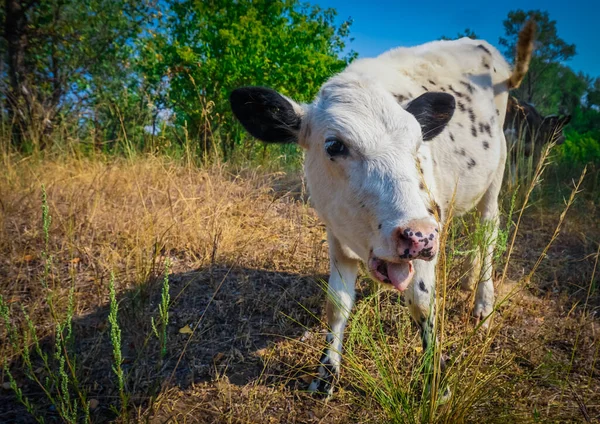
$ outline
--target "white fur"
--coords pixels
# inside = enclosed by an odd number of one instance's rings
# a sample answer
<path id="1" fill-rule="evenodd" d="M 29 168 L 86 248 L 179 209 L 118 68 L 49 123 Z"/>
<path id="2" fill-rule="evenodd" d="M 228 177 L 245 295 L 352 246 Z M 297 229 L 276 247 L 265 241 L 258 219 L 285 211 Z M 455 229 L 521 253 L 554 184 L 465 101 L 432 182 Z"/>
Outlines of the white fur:
<path id="1" fill-rule="evenodd" d="M 482 220 L 491 223 L 490 246 L 483 258 L 473 257 L 476 289 L 475 313 L 479 319 L 486 319 L 493 309 L 494 291 L 492 282 L 491 262 L 498 221 L 497 197 L 500 189 L 506 157 L 506 143 L 502 129 L 508 96 L 507 82 L 511 74 L 509 65 L 495 48 L 483 41 L 465 38 L 455 41 L 437 41 L 415 47 L 393 49 L 376 58 L 358 60 L 324 84 L 314 102 L 309 105 L 293 105 L 303 116 L 298 142 L 305 148 L 305 171 L 313 205 L 328 228 L 332 269 L 329 286 L 331 302 L 329 346 L 322 360 L 320 378 L 326 377 L 327 364 L 338 371 L 343 330 L 353 302 L 358 260 L 367 261 L 371 251 L 379 258 L 394 261 L 398 256 L 391 232 L 412 220 L 435 220 L 430 213 L 437 203 L 441 209 L 442 221 L 451 205 L 456 216 L 477 206 Z M 415 117 L 405 110 L 406 104 L 427 91 L 444 91 L 455 96 L 457 106 L 453 117 L 443 132 L 431 141 L 423 141 L 420 127 Z M 415 260 L 415 277 L 406 292 L 411 315 L 422 327 L 426 347 L 433 343 L 433 309 L 435 305 L 435 260 L 428 262 Z M 350 151 L 349 157 L 329 159 L 323 144 L 330 136 L 342 140 Z M 424 182 L 426 190 L 419 188 L 419 182 Z M 319 388 L 316 380 L 310 388 Z M 417 157 L 423 176 L 418 172 Z"/>

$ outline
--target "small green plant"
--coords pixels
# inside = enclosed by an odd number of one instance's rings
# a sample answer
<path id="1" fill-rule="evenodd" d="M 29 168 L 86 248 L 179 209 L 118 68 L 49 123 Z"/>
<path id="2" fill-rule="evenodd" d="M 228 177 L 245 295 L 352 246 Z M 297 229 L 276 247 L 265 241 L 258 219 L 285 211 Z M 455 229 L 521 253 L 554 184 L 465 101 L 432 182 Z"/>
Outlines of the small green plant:
<path id="1" fill-rule="evenodd" d="M 165 358 L 167 351 L 167 328 L 169 320 L 169 305 L 170 301 L 169 286 L 169 275 L 170 263 L 168 259 L 165 262 L 165 266 L 161 297 L 161 302 L 159 306 L 159 321 L 160 329 L 157 327 L 153 317 L 151 319 L 151 324 L 153 332 L 160 342 L 160 347 L 161 359 Z"/>
<path id="2" fill-rule="evenodd" d="M 25 396 L 23 394 L 10 370 L 7 357 L 5 357 L 3 361 L 3 370 L 8 379 L 11 388 L 15 394 L 18 402 L 25 406 L 26 410 L 35 418 L 37 422 L 42 423 L 44 422 L 43 418 L 38 415 L 30 400 Z M 0 295 L 0 315 L 4 322 L 9 342 L 14 351 L 19 351 L 19 337 L 17 328 L 13 323 L 10 316 L 10 310 L 2 295 Z"/>
<path id="3" fill-rule="evenodd" d="M 50 234 L 51 218 L 45 186 L 42 184 L 41 193 L 42 224 L 44 248 L 41 255 L 44 267 L 40 282 L 46 293 L 46 299 L 55 328 L 54 354 L 50 356 L 42 349 L 36 327 L 24 306 L 20 308 L 26 324 L 25 328 L 21 331 L 12 323 L 11 311 L 0 296 L 0 314 L 6 326 L 10 344 L 14 352 L 19 352 L 24 365 L 23 369 L 25 376 L 40 387 L 63 421 L 68 423 L 89 422 L 89 407 L 86 399 L 86 395 L 78 381 L 77 374 L 77 359 L 72 349 L 73 341 L 72 321 L 74 314 L 74 286 L 70 289 L 67 308 L 62 318 L 54 303 L 54 290 L 49 285 L 52 266 L 52 257 L 50 253 Z M 8 362 L 4 360 L 3 367 L 16 398 L 38 422 L 43 422 L 43 418 L 37 415 L 35 406 L 23 394 L 9 368 Z M 37 375 L 42 372 L 46 375 L 43 379 Z M 36 366 L 36 361 L 42 361 L 41 367 Z"/>
<path id="4" fill-rule="evenodd" d="M 118 323 L 118 309 L 119 309 L 114 285 L 115 281 L 114 273 L 111 272 L 109 285 L 110 297 L 110 308 L 109 317 L 111 342 L 113 349 L 113 357 L 114 361 L 113 370 L 117 378 L 117 382 L 119 390 L 119 395 L 121 402 L 121 413 L 126 419 L 127 415 L 127 408 L 129 397 L 126 391 L 124 374 L 122 366 L 121 340 L 121 330 Z"/>

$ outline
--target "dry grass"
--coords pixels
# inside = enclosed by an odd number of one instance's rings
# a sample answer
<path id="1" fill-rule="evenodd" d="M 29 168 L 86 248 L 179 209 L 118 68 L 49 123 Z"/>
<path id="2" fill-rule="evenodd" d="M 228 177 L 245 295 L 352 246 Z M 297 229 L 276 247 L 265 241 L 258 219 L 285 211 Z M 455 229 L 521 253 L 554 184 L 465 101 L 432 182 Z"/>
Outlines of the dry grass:
<path id="1" fill-rule="evenodd" d="M 439 421 L 452 422 L 575 422 L 600 420 L 599 329 L 597 317 L 600 303 L 595 262 L 600 234 L 597 209 L 580 203 L 566 219 L 562 232 L 531 279 L 523 282 L 554 232 L 561 209 L 535 205 L 525 211 L 500 293 L 518 292 L 498 309 L 490 334 L 477 333 L 469 316 L 469 297 L 457 290 L 459 259 L 448 264 L 443 337 L 445 352 L 452 356 L 449 376 L 455 395 L 448 405 L 427 408 L 418 367 L 421 355 L 417 333 L 395 292 L 373 292 L 368 279 L 359 280 L 359 299 L 349 329 L 340 390 L 327 404 L 304 393 L 324 342 L 321 318 L 325 295 L 321 286 L 329 268 L 324 228 L 306 203 L 301 177 L 250 169 L 232 170 L 220 164 L 201 171 L 164 158 L 146 157 L 131 160 L 100 158 L 93 160 L 72 158 L 47 161 L 3 157 L 6 170 L 0 177 L 0 291 L 11 307 L 16 326 L 24 326 L 21 304 L 33 319 L 44 346 L 51 350 L 54 330 L 45 301 L 47 293 L 39 282 L 44 266 L 40 200 L 42 184 L 46 187 L 52 219 L 49 250 L 53 257 L 50 285 L 58 305 L 66 305 L 70 288 L 75 287 L 74 334 L 80 384 L 93 404 L 91 419 L 96 423 L 115 419 L 120 399 L 111 362 L 108 316 L 109 272 L 116 274 L 126 387 L 131 397 L 130 419 L 157 422 L 385 422 Z M 151 317 L 157 320 L 164 260 L 171 261 L 168 354 L 161 360 L 158 340 L 152 334 Z M 18 353 L 6 342 L 1 349 L 23 391 L 48 421 L 58 420 L 40 389 L 23 375 Z M 9 390 L 0 388 L 0 422 L 31 422 Z"/>

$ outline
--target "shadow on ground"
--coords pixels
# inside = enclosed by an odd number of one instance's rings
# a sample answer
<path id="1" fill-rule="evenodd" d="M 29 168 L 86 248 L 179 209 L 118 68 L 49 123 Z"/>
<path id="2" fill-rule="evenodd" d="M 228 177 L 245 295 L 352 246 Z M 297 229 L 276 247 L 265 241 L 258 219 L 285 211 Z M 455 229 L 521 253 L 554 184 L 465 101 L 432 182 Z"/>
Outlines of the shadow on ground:
<path id="1" fill-rule="evenodd" d="M 235 385 L 281 383 L 281 377 L 293 382 L 294 377 L 265 373 L 265 360 L 260 354 L 266 347 L 286 339 L 295 339 L 301 342 L 304 335 L 320 325 L 319 319 L 325 296 L 321 282 L 327 276 L 306 276 L 289 273 L 223 266 L 214 266 L 196 271 L 171 275 L 169 279 L 171 302 L 166 355 L 161 359 L 159 341 L 152 333 L 151 316 L 157 322 L 162 280 L 157 278 L 135 290 L 125 293 L 119 300 L 119 319 L 122 330 L 123 366 L 132 403 L 144 407 L 152 395 L 173 386 L 183 390 L 193 384 L 226 378 Z M 109 409 L 109 404 L 117 405 L 118 393 L 112 366 L 113 362 L 108 321 L 109 308 L 107 304 L 93 313 L 74 320 L 75 350 L 78 360 L 79 377 L 88 392 L 88 399 L 96 399 L 99 405 L 92 413 L 93 422 L 102 422 L 115 418 L 115 413 Z M 60 421 L 58 416 L 39 388 L 17 371 L 21 364 L 13 364 L 12 368 L 25 396 L 41 407 L 39 411 L 49 421 Z M 0 397 L 0 422 L 32 422 L 33 418 L 28 415 L 9 390 L 2 390 Z M 51 353 L 53 341 L 46 338 L 41 342 Z M 298 379 L 304 373 L 298 367 Z M 45 378 L 40 368 L 39 378 Z M 310 364 L 297 364 L 300 368 Z"/>

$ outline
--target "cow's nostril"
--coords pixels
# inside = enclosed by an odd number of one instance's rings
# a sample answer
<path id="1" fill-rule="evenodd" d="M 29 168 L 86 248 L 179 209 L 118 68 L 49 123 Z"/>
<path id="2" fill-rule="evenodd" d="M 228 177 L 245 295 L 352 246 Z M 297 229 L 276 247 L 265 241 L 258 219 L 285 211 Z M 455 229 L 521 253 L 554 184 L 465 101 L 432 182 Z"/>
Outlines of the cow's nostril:
<path id="1" fill-rule="evenodd" d="M 423 259 L 430 260 L 435 254 L 437 249 L 436 234 L 438 230 L 436 225 L 428 221 L 412 221 L 407 225 L 396 229 L 396 237 L 397 251 L 401 259 Z"/>

